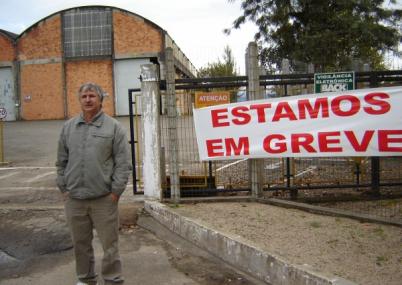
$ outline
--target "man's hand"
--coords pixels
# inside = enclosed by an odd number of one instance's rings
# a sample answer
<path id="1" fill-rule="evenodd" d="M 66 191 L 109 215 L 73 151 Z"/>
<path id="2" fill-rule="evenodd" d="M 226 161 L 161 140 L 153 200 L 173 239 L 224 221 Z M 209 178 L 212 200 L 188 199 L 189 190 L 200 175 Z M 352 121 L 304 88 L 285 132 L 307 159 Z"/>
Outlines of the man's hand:
<path id="1" fill-rule="evenodd" d="M 69 196 L 69 192 L 67 191 L 62 193 L 63 197 L 63 200 L 66 201 L 67 200 Z"/>
<path id="2" fill-rule="evenodd" d="M 110 195 L 113 201 L 117 203 L 118 202 L 120 197 L 114 193 L 111 193 Z"/>

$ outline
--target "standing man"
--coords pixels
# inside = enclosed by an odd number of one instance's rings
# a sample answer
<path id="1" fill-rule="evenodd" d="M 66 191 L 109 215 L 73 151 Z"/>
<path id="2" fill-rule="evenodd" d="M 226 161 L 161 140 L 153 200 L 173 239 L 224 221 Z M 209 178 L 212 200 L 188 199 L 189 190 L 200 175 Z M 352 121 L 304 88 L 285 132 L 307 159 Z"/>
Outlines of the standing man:
<path id="1" fill-rule="evenodd" d="M 97 284 L 97 275 L 94 270 L 95 259 L 92 245 L 93 229 L 96 229 L 104 251 L 102 262 L 102 276 L 106 284 L 115 284 L 123 282 L 121 262 L 118 247 L 118 232 L 119 228 L 118 215 L 118 199 L 125 189 L 131 169 L 130 157 L 126 132 L 119 122 L 102 112 L 102 102 L 105 95 L 101 87 L 93 83 L 86 83 L 80 87 L 78 95 L 82 113 L 66 122 L 63 127 L 59 140 L 57 158 L 57 184 L 65 199 L 65 212 L 73 243 L 78 281 L 77 285 L 91 284 Z"/>

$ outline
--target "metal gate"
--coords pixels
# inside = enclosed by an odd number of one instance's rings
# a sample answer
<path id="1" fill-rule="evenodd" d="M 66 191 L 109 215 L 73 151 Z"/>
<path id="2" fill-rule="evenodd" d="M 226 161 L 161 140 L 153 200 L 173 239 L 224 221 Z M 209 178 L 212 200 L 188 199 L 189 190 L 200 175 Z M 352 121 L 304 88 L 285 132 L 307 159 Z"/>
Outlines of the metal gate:
<path id="1" fill-rule="evenodd" d="M 133 194 L 141 194 L 145 193 L 141 189 L 142 180 L 141 147 L 141 117 L 138 111 L 140 100 L 140 93 L 141 89 L 138 88 L 134 89 L 128 89 L 128 106 L 129 114 L 130 136 L 130 140 L 129 140 L 131 151 L 132 166 Z"/>

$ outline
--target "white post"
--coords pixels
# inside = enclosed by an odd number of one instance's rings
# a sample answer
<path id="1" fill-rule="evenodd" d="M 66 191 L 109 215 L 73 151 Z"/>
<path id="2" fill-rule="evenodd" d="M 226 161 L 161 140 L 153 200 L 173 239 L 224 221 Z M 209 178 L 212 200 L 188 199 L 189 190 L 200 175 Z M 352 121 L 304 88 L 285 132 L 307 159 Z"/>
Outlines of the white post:
<path id="1" fill-rule="evenodd" d="M 158 199 L 162 199 L 161 182 L 161 161 L 160 134 L 159 103 L 159 82 L 157 72 L 157 66 L 152 64 L 141 65 L 142 114 L 142 133 L 143 145 L 142 149 L 143 159 L 143 170 L 144 192 L 144 196 L 149 198 Z"/>
<path id="2" fill-rule="evenodd" d="M 257 46 L 255 42 L 251 42 L 248 46 L 247 52 L 246 63 L 246 67 L 248 79 L 248 100 L 253 100 L 262 99 L 263 95 L 261 91 L 259 78 L 260 74 L 260 69 L 258 65 L 258 58 Z M 251 187 L 252 197 L 257 198 L 263 196 L 263 180 L 262 174 L 263 160 L 259 159 L 251 159 L 248 161 L 249 169 L 249 174 Z"/>

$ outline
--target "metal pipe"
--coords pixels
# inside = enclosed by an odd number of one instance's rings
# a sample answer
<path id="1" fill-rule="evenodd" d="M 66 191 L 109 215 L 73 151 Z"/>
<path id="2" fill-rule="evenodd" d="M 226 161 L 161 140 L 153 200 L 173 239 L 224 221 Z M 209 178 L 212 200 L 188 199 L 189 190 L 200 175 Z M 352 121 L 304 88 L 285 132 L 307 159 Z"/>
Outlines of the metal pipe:
<path id="1" fill-rule="evenodd" d="M 264 191 L 268 191 L 287 190 L 297 189 L 300 190 L 311 190 L 332 189 L 336 189 L 355 188 L 357 184 L 340 184 L 338 185 L 318 185 L 314 186 L 314 185 L 299 186 L 297 185 L 288 187 L 284 186 L 280 186 L 268 187 L 264 188 Z M 398 182 L 394 183 L 380 183 L 379 186 L 386 187 L 401 186 L 402 182 Z M 368 188 L 372 187 L 372 183 L 369 183 L 365 184 L 359 184 L 360 189 L 361 188 Z"/>
<path id="2" fill-rule="evenodd" d="M 137 185 L 136 168 L 135 147 L 134 127 L 133 118 L 133 97 L 132 99 L 133 94 L 137 89 L 130 89 L 128 90 L 129 104 L 129 113 L 130 133 L 130 143 L 131 151 L 132 169 L 133 189 L 133 195 L 139 194 L 137 192 Z"/>

